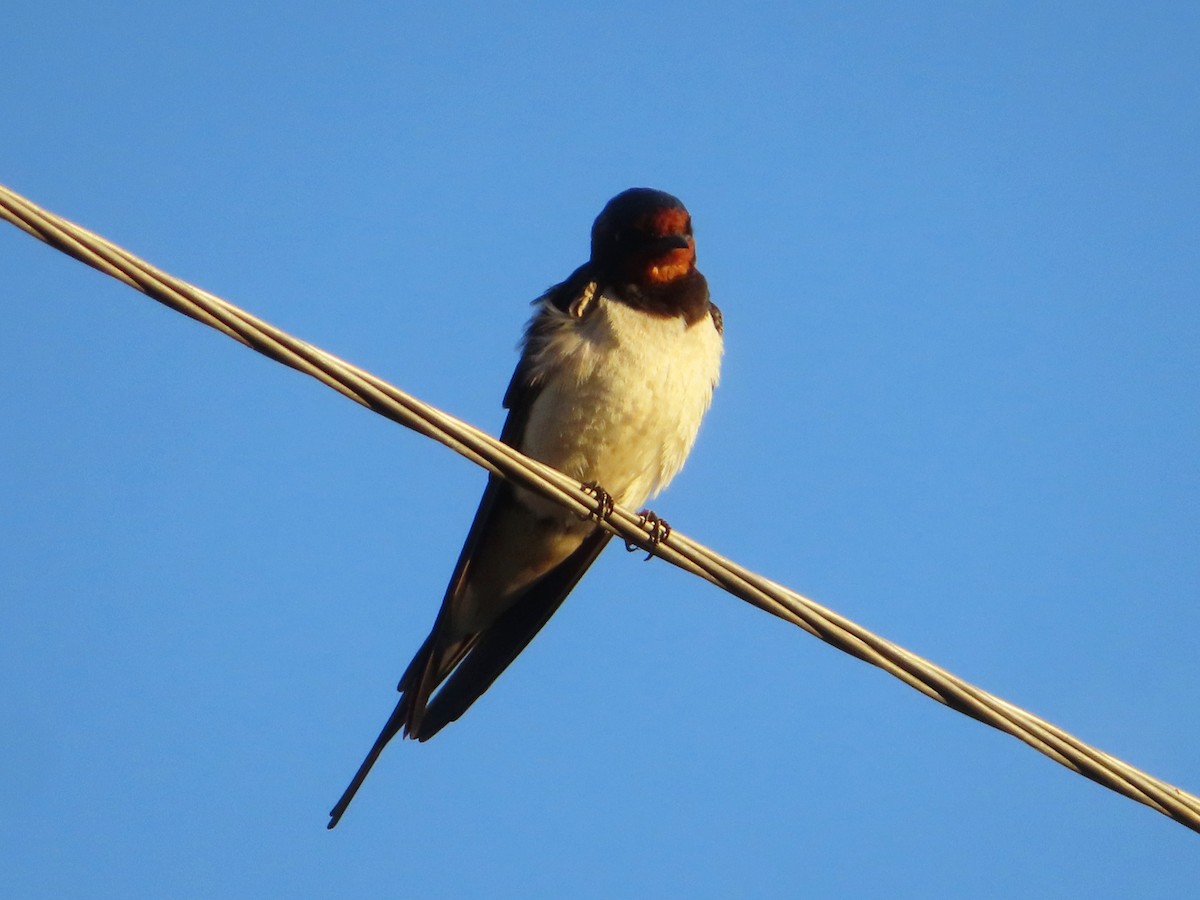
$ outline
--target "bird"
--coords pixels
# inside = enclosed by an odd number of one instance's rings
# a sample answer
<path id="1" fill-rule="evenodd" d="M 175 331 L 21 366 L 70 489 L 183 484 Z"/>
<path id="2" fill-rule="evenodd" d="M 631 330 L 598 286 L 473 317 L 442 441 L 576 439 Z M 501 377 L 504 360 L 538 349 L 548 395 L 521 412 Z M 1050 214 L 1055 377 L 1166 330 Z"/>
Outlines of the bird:
<path id="1" fill-rule="evenodd" d="M 596 514 L 585 518 L 492 473 L 430 632 L 398 683 L 401 698 L 340 800 L 331 811 L 327 828 L 334 829 L 385 746 L 398 734 L 423 742 L 460 717 L 492 684 L 543 627 L 610 540 L 611 534 L 598 523 L 618 504 L 637 509 L 677 475 L 691 449 L 718 382 L 723 351 L 723 317 L 697 267 L 691 215 L 679 199 L 658 189 L 630 188 L 610 199 L 593 223 L 589 260 L 533 301 L 535 310 L 524 332 L 519 362 L 502 401 L 508 413 L 500 438 L 505 443 L 577 480 L 597 498 Z M 669 525 L 645 509 L 653 544 L 669 535 Z"/>

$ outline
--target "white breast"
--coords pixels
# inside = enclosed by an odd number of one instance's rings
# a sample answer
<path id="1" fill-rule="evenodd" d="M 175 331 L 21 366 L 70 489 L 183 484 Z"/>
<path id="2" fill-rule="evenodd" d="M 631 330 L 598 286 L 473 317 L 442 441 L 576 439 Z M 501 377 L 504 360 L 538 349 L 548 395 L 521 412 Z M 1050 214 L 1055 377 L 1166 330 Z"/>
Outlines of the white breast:
<path id="1" fill-rule="evenodd" d="M 531 410 L 521 450 L 583 482 L 596 480 L 619 504 L 637 508 L 660 490 L 678 473 L 693 443 L 719 377 L 722 339 L 709 315 L 689 327 L 682 318 L 655 317 L 603 296 L 581 321 L 556 310 L 544 314 L 562 316 L 562 322 L 534 353 L 534 379 L 544 385 Z"/>

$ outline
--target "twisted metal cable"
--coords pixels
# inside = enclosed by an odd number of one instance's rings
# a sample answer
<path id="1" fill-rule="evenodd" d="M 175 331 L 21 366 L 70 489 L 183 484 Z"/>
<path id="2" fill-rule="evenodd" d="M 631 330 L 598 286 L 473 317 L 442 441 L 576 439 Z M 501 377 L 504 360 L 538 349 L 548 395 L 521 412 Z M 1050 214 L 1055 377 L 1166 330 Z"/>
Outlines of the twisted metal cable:
<path id="1" fill-rule="evenodd" d="M 37 206 L 0 184 L 0 217 L 61 251 L 125 283 L 177 311 L 218 330 L 266 356 L 313 377 L 357 403 L 441 443 L 484 468 L 582 515 L 595 511 L 595 497 L 567 476 L 526 456 L 464 422 L 418 400 L 377 377 L 280 330 L 216 296 L 167 274 L 97 235 Z M 975 686 L 828 609 L 717 554 L 673 529 L 664 543 L 650 544 L 651 529 L 636 515 L 618 506 L 603 524 L 620 537 L 716 585 L 756 607 L 800 627 L 829 644 L 883 670 L 936 701 L 1013 736 L 1062 765 L 1106 787 L 1162 813 L 1196 832 L 1200 832 L 1200 798 L 1162 781 L 1082 741 L 1050 723 Z"/>

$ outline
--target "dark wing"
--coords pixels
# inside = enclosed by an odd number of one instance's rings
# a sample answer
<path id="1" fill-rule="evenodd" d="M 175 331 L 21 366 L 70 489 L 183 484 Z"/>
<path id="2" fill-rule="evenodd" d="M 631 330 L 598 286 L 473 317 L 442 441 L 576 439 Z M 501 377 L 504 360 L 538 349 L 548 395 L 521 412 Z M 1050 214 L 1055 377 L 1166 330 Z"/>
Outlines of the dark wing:
<path id="1" fill-rule="evenodd" d="M 502 655 L 495 649 L 503 643 L 501 635 L 506 635 L 511 643 L 517 641 L 513 621 L 497 632 L 507 617 L 503 616 L 484 632 L 448 642 L 437 640 L 449 630 L 439 627 L 453 618 L 473 560 L 483 539 L 497 527 L 498 512 L 512 501 L 513 486 L 497 476 L 491 475 L 451 578 L 433 631 L 402 677 L 398 688 L 405 696 L 399 705 L 406 708 L 402 724 L 406 735 L 425 741 L 451 720 L 457 719 L 529 642 L 577 582 L 603 546 L 602 541 L 592 554 L 580 554 L 582 547 L 532 585 L 512 606 L 519 609 L 544 603 L 545 582 L 560 582 L 558 599 L 498 667 L 473 663 L 461 673 L 456 669 L 475 654 L 476 643 L 485 642 L 487 659 L 496 660 Z M 527 326 L 522 355 L 502 401 L 509 414 L 501 433 L 501 441 L 519 450 L 533 404 L 543 387 L 535 376 L 534 360 L 544 340 L 557 328 L 561 327 L 565 317 L 582 318 L 590 309 L 596 290 L 585 265 L 533 302 L 539 309 Z M 434 728 L 421 724 L 432 692 L 452 674 L 459 710 Z M 567 579 L 558 574 L 573 567 L 578 564 L 576 576 Z M 494 668 L 485 681 L 480 674 Z M 471 694 L 471 684 L 479 687 Z M 522 620 L 533 621 L 527 614 Z"/>
<path id="2" fill-rule="evenodd" d="M 607 542 L 607 532 L 598 528 L 565 560 L 533 583 L 488 630 L 438 647 L 439 624 L 452 615 L 481 540 L 495 528 L 497 513 L 511 498 L 512 485 L 494 475 L 489 477 L 488 485 L 449 584 L 433 633 L 402 678 L 399 688 L 410 700 L 404 724 L 406 735 L 425 741 L 449 722 L 458 718 L 494 681 L 545 624 Z M 509 412 L 500 440 L 520 449 L 530 411 L 543 386 L 535 376 L 534 359 L 545 339 L 566 320 L 583 318 L 592 308 L 597 288 L 584 265 L 533 303 L 540 308 L 528 324 L 521 358 L 502 402 Z M 432 703 L 440 711 L 436 723 L 423 721 L 431 693 L 445 680 L 449 679 Z"/>
<path id="3" fill-rule="evenodd" d="M 598 527 L 588 534 L 577 549 L 562 562 L 532 583 L 493 624 L 479 633 L 447 641 L 443 625 L 451 619 L 481 540 L 494 529 L 498 512 L 511 498 L 512 485 L 495 475 L 491 475 L 454 570 L 433 629 L 397 685 L 403 695 L 343 795 L 330 813 L 329 829 L 335 827 L 386 744 L 401 731 L 423 742 L 462 715 L 489 687 L 544 626 L 607 543 L 612 534 Z M 531 321 L 526 335 L 524 352 L 503 401 L 509 412 L 500 439 L 511 446 L 520 447 L 532 405 L 542 387 L 533 376 L 531 358 L 550 323 L 547 316 L 538 314 Z M 560 311 L 580 318 L 587 312 L 597 289 L 582 267 L 534 303 L 547 303 Z"/>
<path id="4" fill-rule="evenodd" d="M 473 637 L 470 646 L 428 706 L 415 731 L 410 730 L 408 734 L 420 741 L 426 741 L 451 722 L 456 720 L 489 688 L 496 679 L 526 647 L 557 610 L 612 537 L 608 531 L 598 527 L 587 535 L 580 546 L 565 560 L 534 582 L 502 616 L 484 631 Z"/>

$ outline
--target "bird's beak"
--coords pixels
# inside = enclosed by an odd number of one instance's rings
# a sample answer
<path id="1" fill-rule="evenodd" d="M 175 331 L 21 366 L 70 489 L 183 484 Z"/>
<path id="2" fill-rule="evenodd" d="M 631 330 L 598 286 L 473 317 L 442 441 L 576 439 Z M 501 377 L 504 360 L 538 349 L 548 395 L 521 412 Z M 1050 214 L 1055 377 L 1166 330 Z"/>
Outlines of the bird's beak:
<path id="1" fill-rule="evenodd" d="M 684 235 L 676 234 L 662 237 L 657 240 L 657 245 L 664 253 L 671 250 L 681 249 L 685 250 L 690 248 L 690 242 L 688 237 Z"/>

